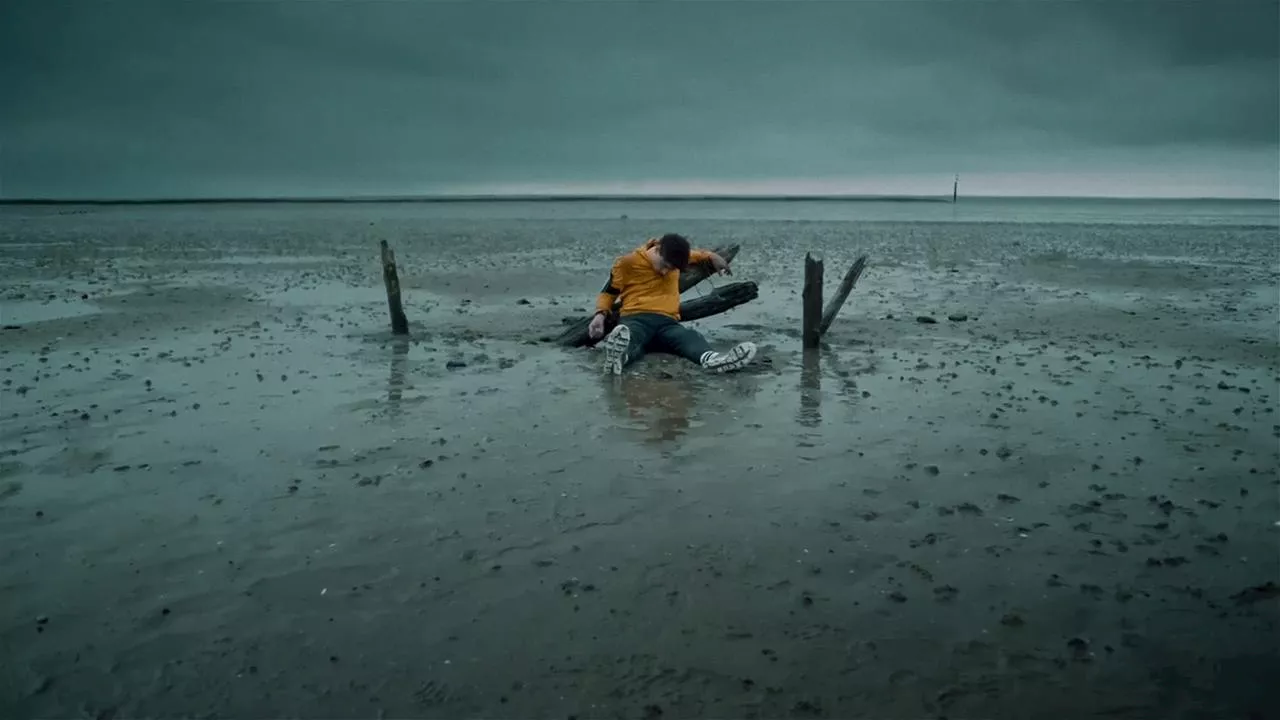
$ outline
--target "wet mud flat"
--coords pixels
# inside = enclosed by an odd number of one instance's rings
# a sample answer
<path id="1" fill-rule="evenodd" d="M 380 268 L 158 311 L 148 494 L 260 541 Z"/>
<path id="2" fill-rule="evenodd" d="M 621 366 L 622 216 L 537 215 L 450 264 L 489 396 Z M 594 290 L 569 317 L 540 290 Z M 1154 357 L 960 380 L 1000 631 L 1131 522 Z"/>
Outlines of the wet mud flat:
<path id="1" fill-rule="evenodd" d="M 421 220 L 342 211 L 34 212 L 0 218 L 0 599 L 0 715 L 42 717 L 1025 717 L 1028 705 L 1055 717 L 1269 717 L 1280 672 L 1280 442 L 1275 228 L 875 223 Z M 758 301 L 696 325 L 718 343 L 760 342 L 761 364 L 740 375 L 707 378 L 674 358 L 646 357 L 627 378 L 600 378 L 593 351 L 564 351 L 535 341 L 589 307 L 611 255 L 672 226 L 709 246 L 741 241 L 736 275 L 761 283 Z M 828 285 L 857 254 L 873 259 L 820 353 L 799 352 L 800 272 L 805 250 L 826 256 Z M 384 238 L 397 250 L 412 336 L 391 338 L 375 246 Z"/>

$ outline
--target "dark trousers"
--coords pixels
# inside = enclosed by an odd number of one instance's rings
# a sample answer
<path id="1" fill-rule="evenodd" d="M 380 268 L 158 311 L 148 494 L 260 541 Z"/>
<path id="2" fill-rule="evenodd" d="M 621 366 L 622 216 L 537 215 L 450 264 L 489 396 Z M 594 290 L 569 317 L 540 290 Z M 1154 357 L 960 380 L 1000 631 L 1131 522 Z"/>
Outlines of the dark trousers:
<path id="1" fill-rule="evenodd" d="M 619 324 L 626 325 L 630 330 L 630 343 L 624 362 L 628 364 L 640 358 L 647 352 L 659 352 L 681 356 L 695 363 L 700 363 L 704 354 L 712 350 L 706 339 L 699 333 L 664 315 L 648 313 L 638 313 L 621 317 Z"/>

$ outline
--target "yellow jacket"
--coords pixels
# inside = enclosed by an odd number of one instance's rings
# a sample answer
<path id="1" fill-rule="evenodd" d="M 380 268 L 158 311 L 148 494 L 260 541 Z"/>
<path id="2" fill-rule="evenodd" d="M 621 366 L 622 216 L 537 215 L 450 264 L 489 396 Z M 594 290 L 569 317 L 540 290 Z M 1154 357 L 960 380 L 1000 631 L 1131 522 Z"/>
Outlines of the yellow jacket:
<path id="1" fill-rule="evenodd" d="M 680 271 L 672 270 L 663 275 L 658 273 L 644 252 L 658 243 L 657 238 L 651 238 L 643 245 L 632 252 L 618 258 L 613 264 L 609 280 L 599 295 L 596 304 L 596 311 L 610 313 L 616 299 L 621 299 L 620 315 L 625 316 L 640 313 L 656 313 L 679 320 L 680 292 Z M 705 250 L 691 249 L 689 259 L 690 265 L 711 261 L 712 253 Z"/>

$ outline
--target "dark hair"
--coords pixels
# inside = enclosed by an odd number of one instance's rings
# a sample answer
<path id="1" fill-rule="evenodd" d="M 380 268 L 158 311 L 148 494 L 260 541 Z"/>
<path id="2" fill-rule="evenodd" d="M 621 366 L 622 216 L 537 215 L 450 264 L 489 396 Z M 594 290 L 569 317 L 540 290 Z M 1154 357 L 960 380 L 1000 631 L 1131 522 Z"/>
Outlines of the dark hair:
<path id="1" fill-rule="evenodd" d="M 658 248 L 661 256 L 666 263 L 679 270 L 684 271 L 689 266 L 690 244 L 686 237 L 673 233 L 669 233 L 662 236 L 659 240 Z"/>

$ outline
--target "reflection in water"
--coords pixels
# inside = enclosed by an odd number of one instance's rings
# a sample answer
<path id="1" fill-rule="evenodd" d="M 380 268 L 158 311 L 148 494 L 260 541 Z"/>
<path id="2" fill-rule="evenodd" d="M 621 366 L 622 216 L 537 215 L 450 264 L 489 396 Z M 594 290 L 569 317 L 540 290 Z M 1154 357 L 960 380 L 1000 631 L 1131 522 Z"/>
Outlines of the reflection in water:
<path id="1" fill-rule="evenodd" d="M 390 371 L 387 386 L 387 415 L 393 419 L 398 419 L 402 413 L 402 395 L 405 384 L 407 358 L 410 346 L 409 338 L 398 337 L 391 340 L 391 348 Z"/>
<path id="2" fill-rule="evenodd" d="M 689 430 L 691 423 L 690 417 L 699 391 L 693 384 L 675 379 L 655 378 L 634 375 L 618 378 L 606 378 L 605 395 L 608 399 L 610 409 L 617 418 L 631 421 L 630 427 L 644 429 L 644 442 L 661 444 L 673 441 L 681 437 Z"/>
<path id="3" fill-rule="evenodd" d="M 797 415 L 797 421 L 801 426 L 813 428 L 822 422 L 821 411 L 821 366 L 819 352 L 815 350 L 807 350 L 803 352 L 800 379 L 800 406 Z"/>
<path id="4" fill-rule="evenodd" d="M 829 347 L 824 347 L 823 352 L 823 361 L 827 365 L 838 384 L 837 394 L 849 405 L 855 405 L 860 393 L 855 375 L 874 371 L 874 364 L 865 364 L 849 366 L 844 364 L 837 353 Z"/>

